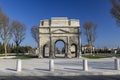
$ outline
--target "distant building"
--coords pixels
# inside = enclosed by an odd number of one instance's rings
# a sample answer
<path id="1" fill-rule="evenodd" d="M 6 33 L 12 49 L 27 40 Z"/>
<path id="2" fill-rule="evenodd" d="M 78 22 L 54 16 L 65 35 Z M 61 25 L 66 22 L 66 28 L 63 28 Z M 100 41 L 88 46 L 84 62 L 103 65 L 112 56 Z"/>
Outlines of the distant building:
<path id="1" fill-rule="evenodd" d="M 92 45 L 90 45 L 86 44 L 88 45 L 83 45 L 82 48 L 82 52 L 87 53 L 91 53 L 89 52 L 94 51 L 95 47 Z"/>

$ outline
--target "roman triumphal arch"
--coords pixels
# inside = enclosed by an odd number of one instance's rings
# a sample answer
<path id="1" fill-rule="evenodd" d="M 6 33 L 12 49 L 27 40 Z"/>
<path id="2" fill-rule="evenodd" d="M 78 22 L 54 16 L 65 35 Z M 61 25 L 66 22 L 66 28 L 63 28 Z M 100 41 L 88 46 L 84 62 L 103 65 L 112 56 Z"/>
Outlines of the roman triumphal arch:
<path id="1" fill-rule="evenodd" d="M 64 45 L 64 48 L 62 49 L 62 53 L 64 53 L 64 57 L 68 58 L 72 58 L 73 56 L 71 55 L 75 54 L 74 57 L 79 57 L 80 55 L 80 25 L 79 20 L 73 19 L 69 19 L 66 17 L 54 17 L 49 20 L 44 20 L 40 21 L 39 32 L 39 50 L 40 52 L 39 57 L 44 57 L 48 56 L 50 58 L 55 58 L 57 53 L 57 51 L 55 47 L 56 42 L 59 41 L 63 41 Z"/>

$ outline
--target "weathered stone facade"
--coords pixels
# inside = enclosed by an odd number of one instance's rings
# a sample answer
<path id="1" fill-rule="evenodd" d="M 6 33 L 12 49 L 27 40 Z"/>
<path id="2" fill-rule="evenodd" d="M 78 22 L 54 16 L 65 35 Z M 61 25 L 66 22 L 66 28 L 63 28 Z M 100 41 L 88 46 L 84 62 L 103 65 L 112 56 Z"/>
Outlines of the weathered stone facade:
<path id="1" fill-rule="evenodd" d="M 79 42 L 80 38 L 80 25 L 79 20 L 73 19 L 69 19 L 65 17 L 54 17 L 56 18 L 51 18 L 51 20 L 44 20 L 40 21 L 39 32 L 40 33 L 39 36 L 39 50 L 40 52 L 39 57 L 45 57 L 45 54 L 46 52 L 49 53 L 49 57 L 51 58 L 55 58 L 55 43 L 58 41 L 63 41 L 65 45 L 65 57 L 70 58 L 71 58 L 71 54 L 72 50 L 71 47 L 74 46 L 75 46 L 75 57 L 79 57 L 80 55 L 80 40 Z"/>

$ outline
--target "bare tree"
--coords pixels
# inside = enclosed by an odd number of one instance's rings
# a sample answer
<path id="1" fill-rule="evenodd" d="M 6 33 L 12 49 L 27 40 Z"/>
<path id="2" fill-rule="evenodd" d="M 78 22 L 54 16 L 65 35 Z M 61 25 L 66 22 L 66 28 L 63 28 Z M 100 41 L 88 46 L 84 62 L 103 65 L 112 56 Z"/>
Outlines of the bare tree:
<path id="1" fill-rule="evenodd" d="M 32 26 L 31 31 L 32 36 L 36 42 L 37 43 L 37 47 L 39 47 L 39 31 L 38 26 Z"/>
<path id="2" fill-rule="evenodd" d="M 120 27 L 120 0 L 111 0 L 111 2 L 113 6 L 111 9 L 111 13 L 116 20 L 117 23 Z"/>
<path id="3" fill-rule="evenodd" d="M 16 45 L 17 49 L 17 56 L 18 54 L 18 48 L 23 40 L 25 39 L 25 36 L 26 26 L 22 23 L 18 21 L 14 20 L 12 23 L 13 37 L 13 39 Z"/>
<path id="4" fill-rule="evenodd" d="M 87 40 L 89 46 L 93 46 L 94 41 L 95 43 L 96 35 L 96 31 L 97 25 L 91 22 L 85 22 L 83 28 L 84 26 L 85 32 L 85 33 Z M 91 52 L 92 52 L 92 51 L 91 50 Z"/>
<path id="5" fill-rule="evenodd" d="M 7 48 L 7 43 L 8 43 L 12 36 L 11 26 L 10 28 L 9 23 L 9 18 L 5 13 L 4 14 L 0 8 L 0 34 L 2 40 L 3 40 L 5 53 L 6 57 L 7 55 L 7 50 L 6 46 Z"/>

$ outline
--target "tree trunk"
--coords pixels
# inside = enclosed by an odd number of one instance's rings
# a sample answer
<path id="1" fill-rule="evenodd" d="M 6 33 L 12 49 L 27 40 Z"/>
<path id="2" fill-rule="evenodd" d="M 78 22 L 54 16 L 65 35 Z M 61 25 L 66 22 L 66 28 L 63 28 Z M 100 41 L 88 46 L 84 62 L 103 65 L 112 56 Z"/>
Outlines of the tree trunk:
<path id="1" fill-rule="evenodd" d="M 5 56 L 7 56 L 7 47 L 6 49 L 7 46 L 5 42 L 4 45 Z"/>
<path id="2" fill-rule="evenodd" d="M 91 50 L 91 56 L 92 54 L 92 48 Z"/>
<path id="3" fill-rule="evenodd" d="M 17 44 L 16 42 L 16 56 L 19 56 L 18 50 L 19 46 L 18 42 Z"/>

